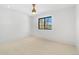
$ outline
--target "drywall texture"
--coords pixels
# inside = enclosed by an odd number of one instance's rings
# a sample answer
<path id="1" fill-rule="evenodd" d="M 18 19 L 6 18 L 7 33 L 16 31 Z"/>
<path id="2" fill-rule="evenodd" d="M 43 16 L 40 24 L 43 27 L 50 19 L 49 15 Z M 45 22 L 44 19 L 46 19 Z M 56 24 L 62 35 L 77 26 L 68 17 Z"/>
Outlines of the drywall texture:
<path id="1" fill-rule="evenodd" d="M 8 8 L 4 8 L 0 7 L 0 42 L 8 41 L 20 38 L 22 38 L 29 35 L 30 31 L 29 28 L 30 30 L 29 18 L 30 17 L 18 11 L 9 9 Z"/>
<path id="2" fill-rule="evenodd" d="M 32 30 L 33 34 L 33 35 L 47 39 L 55 41 L 64 43 L 68 44 L 72 44 L 75 45 L 75 7 L 74 6 L 72 7 L 66 8 L 54 11 L 52 11 L 40 14 L 40 15 L 35 16 L 33 22 L 32 20 L 33 24 L 33 32 Z M 38 18 L 43 17 L 45 16 L 52 16 L 52 18 L 54 21 L 52 24 L 52 30 L 39 30 L 38 27 Z"/>

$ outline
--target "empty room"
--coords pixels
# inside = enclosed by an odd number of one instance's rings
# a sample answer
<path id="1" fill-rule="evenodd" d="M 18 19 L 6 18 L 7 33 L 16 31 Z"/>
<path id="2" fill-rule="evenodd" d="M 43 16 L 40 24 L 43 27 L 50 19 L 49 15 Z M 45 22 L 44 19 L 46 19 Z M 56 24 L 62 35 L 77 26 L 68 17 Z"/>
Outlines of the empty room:
<path id="1" fill-rule="evenodd" d="M 0 4 L 0 55 L 4 54 L 9 55 L 9 54 L 14 55 L 30 55 L 28 54 L 33 55 L 56 55 L 56 54 L 58 55 L 63 54 L 63 55 L 67 54 L 72 55 L 79 54 L 79 25 L 78 27 L 79 23 L 79 5 L 77 4 Z"/>

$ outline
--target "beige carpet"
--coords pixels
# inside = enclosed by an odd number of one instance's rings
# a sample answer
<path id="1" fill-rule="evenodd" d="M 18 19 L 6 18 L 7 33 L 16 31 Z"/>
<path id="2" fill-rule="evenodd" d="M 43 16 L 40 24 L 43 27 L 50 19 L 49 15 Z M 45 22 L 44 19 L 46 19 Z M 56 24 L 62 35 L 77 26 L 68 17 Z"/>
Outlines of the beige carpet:
<path id="1" fill-rule="evenodd" d="M 51 41 L 39 38 L 35 37 L 28 37 L 30 38 L 15 40 L 17 41 L 9 42 L 4 44 L 0 44 L 0 54 L 33 54 L 31 55 L 35 54 L 33 55 L 44 54 L 48 54 L 46 55 L 55 54 L 53 55 L 58 54 L 76 54 L 76 48 L 74 46 L 70 45 L 68 45 L 64 44 Z"/>

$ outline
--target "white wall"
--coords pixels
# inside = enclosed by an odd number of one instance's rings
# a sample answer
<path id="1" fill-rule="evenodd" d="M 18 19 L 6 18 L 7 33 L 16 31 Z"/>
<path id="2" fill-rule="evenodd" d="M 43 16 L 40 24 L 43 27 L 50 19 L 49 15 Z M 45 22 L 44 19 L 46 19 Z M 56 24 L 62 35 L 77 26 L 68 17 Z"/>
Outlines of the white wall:
<path id="1" fill-rule="evenodd" d="M 75 44 L 75 24 L 74 26 L 75 22 L 75 7 L 74 6 L 72 7 L 63 9 L 54 11 L 50 11 L 39 15 L 37 17 L 36 15 L 33 21 L 32 20 L 33 24 L 33 35 L 44 38 L 55 41 L 64 43 L 69 44 Z M 45 16 L 52 16 L 54 20 L 53 29 L 54 30 L 38 30 L 38 18 L 43 17 Z"/>
<path id="2" fill-rule="evenodd" d="M 78 53 L 79 51 L 79 5 L 77 5 L 76 8 L 76 17 L 77 15 L 76 22 L 76 33 L 77 35 L 76 34 L 77 40 L 76 45 L 77 43 Z"/>
<path id="3" fill-rule="evenodd" d="M 0 42 L 8 41 L 15 40 L 15 39 L 27 37 L 30 33 L 30 29 L 29 16 L 26 15 L 20 12 L 6 8 L 4 8 L 0 7 Z"/>

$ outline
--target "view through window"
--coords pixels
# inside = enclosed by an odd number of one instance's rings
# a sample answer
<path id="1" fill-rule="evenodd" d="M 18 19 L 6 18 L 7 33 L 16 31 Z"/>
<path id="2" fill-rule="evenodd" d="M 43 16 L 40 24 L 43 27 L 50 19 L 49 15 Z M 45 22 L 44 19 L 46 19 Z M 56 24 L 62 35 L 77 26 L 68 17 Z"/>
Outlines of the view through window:
<path id="1" fill-rule="evenodd" d="M 48 17 L 39 18 L 38 21 L 38 29 L 45 30 L 52 30 L 52 16 L 46 16 Z"/>

